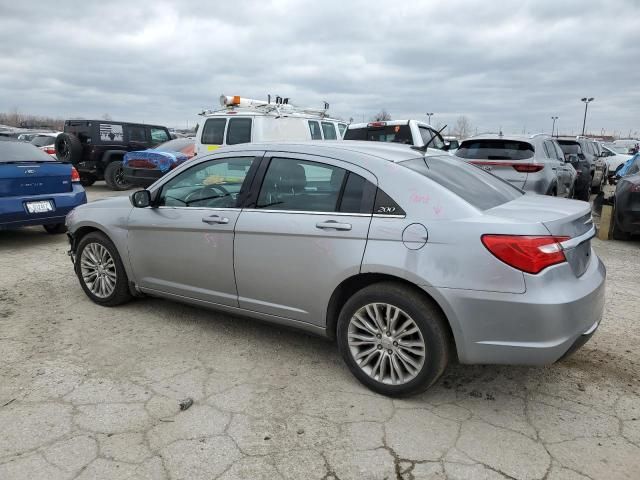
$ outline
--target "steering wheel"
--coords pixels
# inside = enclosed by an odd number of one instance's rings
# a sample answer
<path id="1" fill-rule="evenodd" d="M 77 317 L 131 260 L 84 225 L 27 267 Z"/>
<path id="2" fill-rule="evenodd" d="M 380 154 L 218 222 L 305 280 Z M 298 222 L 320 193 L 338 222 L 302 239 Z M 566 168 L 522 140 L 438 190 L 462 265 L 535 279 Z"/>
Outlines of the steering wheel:
<path id="1" fill-rule="evenodd" d="M 198 201 L 211 200 L 222 197 L 227 196 L 231 196 L 231 193 L 221 185 L 211 184 L 212 185 L 207 185 L 200 189 L 192 192 L 187 195 L 184 200 L 185 204 L 189 205 L 190 203 Z M 220 192 L 223 194 L 215 193 L 213 192 Z"/>

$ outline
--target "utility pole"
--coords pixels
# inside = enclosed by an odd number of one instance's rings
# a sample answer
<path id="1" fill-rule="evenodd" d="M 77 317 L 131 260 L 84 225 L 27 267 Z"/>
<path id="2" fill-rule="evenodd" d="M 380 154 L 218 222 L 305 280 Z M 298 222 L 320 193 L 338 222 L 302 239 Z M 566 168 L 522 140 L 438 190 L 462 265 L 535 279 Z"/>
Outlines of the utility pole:
<path id="1" fill-rule="evenodd" d="M 585 134 L 586 118 L 587 114 L 588 104 L 595 99 L 592 97 L 586 98 L 588 97 L 584 97 L 580 100 L 585 103 L 585 109 L 583 122 L 582 133 L 583 137 Z"/>
<path id="2" fill-rule="evenodd" d="M 428 112 L 427 111 L 426 116 L 428 116 L 428 124 L 431 125 L 431 116 L 435 114 L 432 112 Z"/>
<path id="3" fill-rule="evenodd" d="M 553 121 L 552 125 L 552 129 L 551 136 L 553 137 L 555 129 L 555 124 L 559 117 L 557 116 L 552 116 L 551 118 Z"/>

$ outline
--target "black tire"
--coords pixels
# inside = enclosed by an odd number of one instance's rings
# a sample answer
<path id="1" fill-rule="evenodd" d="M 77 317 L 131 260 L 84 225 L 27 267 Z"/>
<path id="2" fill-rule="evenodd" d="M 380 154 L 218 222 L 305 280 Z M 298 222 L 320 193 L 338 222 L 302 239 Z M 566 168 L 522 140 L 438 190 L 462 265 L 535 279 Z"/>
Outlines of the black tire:
<path id="1" fill-rule="evenodd" d="M 100 232 L 91 232 L 80 239 L 76 251 L 74 270 L 86 295 L 95 303 L 104 306 L 116 306 L 130 301 L 132 297 L 129 287 L 129 281 L 120 256 L 115 246 L 107 236 Z M 83 277 L 82 265 L 83 263 L 83 252 L 88 248 L 95 248 L 96 244 L 106 249 L 111 257 L 115 267 L 115 285 L 111 293 L 104 296 L 100 296 L 94 293 L 88 283 Z"/>
<path id="2" fill-rule="evenodd" d="M 104 172 L 104 178 L 107 186 L 113 190 L 120 191 L 131 189 L 134 185 L 124 180 L 124 171 L 122 165 L 122 161 L 118 160 L 114 160 L 108 164 Z"/>
<path id="3" fill-rule="evenodd" d="M 76 164 L 82 161 L 82 152 L 83 148 L 81 142 L 75 135 L 67 133 L 62 133 L 57 136 L 54 144 L 57 158 L 61 161 L 73 164 Z"/>
<path id="4" fill-rule="evenodd" d="M 444 371 L 448 363 L 450 354 L 450 338 L 446 324 L 446 320 L 437 306 L 427 297 L 418 291 L 399 283 L 391 282 L 383 282 L 368 286 L 354 294 L 343 307 L 340 313 L 337 326 L 337 341 L 339 350 L 347 366 L 359 381 L 373 391 L 388 396 L 403 396 L 422 392 L 434 384 Z M 373 303 L 387 303 L 405 312 L 419 329 L 425 346 L 425 356 L 424 363 L 412 379 L 403 384 L 388 384 L 373 378 L 358 365 L 349 347 L 349 325 L 354 314 L 364 307 Z M 378 349 L 385 350 L 387 346 L 383 348 L 379 344 Z M 390 360 L 386 360 L 388 366 Z"/>
<path id="5" fill-rule="evenodd" d="M 61 234 L 66 232 L 67 231 L 66 227 L 64 223 L 59 223 L 57 224 L 53 224 L 43 225 L 44 230 L 48 233 L 51 234 Z"/>
<path id="6" fill-rule="evenodd" d="M 80 174 L 80 182 L 83 187 L 87 187 L 91 186 L 96 182 L 96 178 L 92 176 L 88 175 Z"/>

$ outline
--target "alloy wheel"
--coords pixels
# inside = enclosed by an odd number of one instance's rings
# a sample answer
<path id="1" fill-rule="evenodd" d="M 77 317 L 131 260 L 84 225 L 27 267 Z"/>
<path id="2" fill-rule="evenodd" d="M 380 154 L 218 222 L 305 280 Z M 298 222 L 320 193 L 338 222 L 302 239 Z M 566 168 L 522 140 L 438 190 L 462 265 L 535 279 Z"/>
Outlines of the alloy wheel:
<path id="1" fill-rule="evenodd" d="M 422 370 L 426 357 L 426 347 L 424 339 L 418 325 L 407 313 L 395 306 L 385 303 L 371 303 L 360 308 L 351 318 L 348 328 L 348 343 L 351 355 L 360 369 L 373 379 L 384 384 L 395 385 L 404 384 L 414 379 Z"/>
<path id="2" fill-rule="evenodd" d="M 105 246 L 98 243 L 90 243 L 85 246 L 82 252 L 80 259 L 81 274 L 84 282 L 88 289 L 95 295 L 100 298 L 108 298 L 114 291 L 116 286 L 117 276 L 115 261 Z"/>

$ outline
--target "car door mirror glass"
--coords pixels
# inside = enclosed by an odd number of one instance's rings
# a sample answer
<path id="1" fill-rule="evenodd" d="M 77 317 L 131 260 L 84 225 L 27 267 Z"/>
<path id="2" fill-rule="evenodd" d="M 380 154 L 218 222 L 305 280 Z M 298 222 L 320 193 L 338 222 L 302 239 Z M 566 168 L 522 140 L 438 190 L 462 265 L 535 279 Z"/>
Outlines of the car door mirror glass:
<path id="1" fill-rule="evenodd" d="M 133 206 L 137 208 L 143 208 L 147 207 L 151 205 L 151 193 L 147 190 L 140 190 L 135 192 L 130 196 L 130 200 Z"/>

